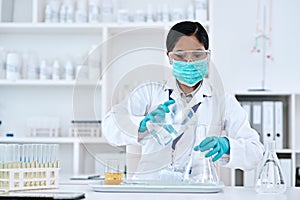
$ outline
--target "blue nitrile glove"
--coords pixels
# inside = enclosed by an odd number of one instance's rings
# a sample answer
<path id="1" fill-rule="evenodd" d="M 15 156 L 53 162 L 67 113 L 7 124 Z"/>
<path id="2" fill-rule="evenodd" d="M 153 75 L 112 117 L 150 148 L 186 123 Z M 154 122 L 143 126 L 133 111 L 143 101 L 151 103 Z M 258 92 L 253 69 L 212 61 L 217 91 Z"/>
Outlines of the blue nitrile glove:
<path id="1" fill-rule="evenodd" d="M 164 118 L 165 118 L 165 114 L 170 112 L 168 106 L 175 103 L 175 100 L 169 100 L 162 104 L 161 104 L 154 110 L 145 116 L 145 117 L 140 123 L 139 129 L 138 131 L 142 133 L 146 131 L 147 129 L 146 123 L 149 121 L 154 122 L 163 122 Z"/>
<path id="2" fill-rule="evenodd" d="M 229 140 L 225 137 L 221 137 L 211 136 L 213 137 L 208 137 L 203 140 L 199 145 L 194 147 L 195 152 L 200 150 L 202 152 L 209 150 L 210 150 L 209 152 L 205 154 L 205 157 L 209 157 L 215 155 L 213 154 L 218 154 L 214 156 L 212 160 L 214 162 L 218 160 L 220 158 L 225 154 L 230 154 L 230 145 Z"/>

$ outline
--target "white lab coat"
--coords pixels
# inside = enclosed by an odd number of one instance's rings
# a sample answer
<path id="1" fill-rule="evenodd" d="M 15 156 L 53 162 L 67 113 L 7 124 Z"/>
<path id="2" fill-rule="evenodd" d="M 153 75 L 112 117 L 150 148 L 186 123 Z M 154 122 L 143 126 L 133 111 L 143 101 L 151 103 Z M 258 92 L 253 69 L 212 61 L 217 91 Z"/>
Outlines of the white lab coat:
<path id="1" fill-rule="evenodd" d="M 188 161 L 193 148 L 193 135 L 190 131 L 186 131 L 178 142 L 174 153 L 172 153 L 171 144 L 164 146 L 158 144 L 148 132 L 144 134 L 138 133 L 139 124 L 146 114 L 169 99 L 169 88 L 174 89 L 170 97 L 176 101 L 181 98 L 179 88 L 174 86 L 174 81 L 152 82 L 142 84 L 133 91 L 127 100 L 113 107 L 111 111 L 107 114 L 103 122 L 103 133 L 105 137 L 110 144 L 118 146 L 123 145 L 139 145 L 142 147 L 141 158 L 138 168 L 137 173 L 143 179 L 157 179 L 161 170 L 167 167 L 171 160 L 172 155 L 175 157 L 175 165 L 179 168 L 184 168 Z M 237 100 L 232 96 L 227 95 L 219 96 L 214 92 L 212 87 L 205 78 L 200 88 L 194 95 L 191 101 L 187 106 L 191 107 L 201 101 L 201 103 L 197 111 L 199 124 L 205 124 L 210 127 L 208 135 L 223 135 L 228 138 L 230 145 L 230 155 L 225 155 L 218 161 L 221 166 L 231 168 L 239 168 L 245 170 L 254 169 L 263 156 L 263 147 L 259 140 L 259 135 L 249 124 L 246 111 L 242 108 Z"/>

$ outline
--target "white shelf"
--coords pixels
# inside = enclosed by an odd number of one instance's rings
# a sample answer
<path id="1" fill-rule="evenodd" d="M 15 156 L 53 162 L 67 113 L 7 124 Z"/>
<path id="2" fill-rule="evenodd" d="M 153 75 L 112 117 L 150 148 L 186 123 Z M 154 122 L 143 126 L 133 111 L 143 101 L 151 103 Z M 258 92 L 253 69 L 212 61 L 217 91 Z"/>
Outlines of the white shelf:
<path id="1" fill-rule="evenodd" d="M 276 153 L 293 153 L 293 150 L 289 149 L 279 149 L 281 150 L 276 150 Z"/>
<path id="2" fill-rule="evenodd" d="M 97 23 L 93 24 L 85 23 L 78 24 L 80 23 L 26 23 L 0 23 L 0 33 L 4 34 L 13 33 L 19 34 L 28 33 L 32 33 L 30 34 L 37 33 L 39 34 L 44 33 L 51 33 L 60 34 L 64 33 L 81 34 L 101 34 L 103 29 L 106 28 L 113 32 L 125 31 L 128 30 L 144 28 L 163 28 L 168 29 L 177 22 L 170 22 L 162 23 L 164 22 L 142 23 L 131 23 L 133 22 L 125 23 L 118 23 L 114 22 L 110 23 Z M 209 21 L 201 23 L 205 26 L 209 26 Z"/>
<path id="3" fill-rule="evenodd" d="M 89 137 L 85 138 L 63 137 L 0 137 L 0 143 L 54 143 L 63 144 L 84 143 L 99 144 L 103 143 L 107 143 L 107 142 L 104 137 Z"/>
<path id="4" fill-rule="evenodd" d="M 102 32 L 102 25 L 100 24 L 61 24 L 57 23 L 53 24 L 41 23 L 0 23 L 0 33 L 14 33 L 18 34 L 29 33 L 39 33 L 37 34 L 44 33 L 51 33 L 60 34 L 64 33 L 81 34 L 101 34 Z"/>
<path id="5" fill-rule="evenodd" d="M 0 80 L 0 86 L 92 86 L 101 85 L 101 81 L 97 83 L 96 83 L 89 81 L 80 81 L 72 80 L 74 81 L 58 80 L 59 81 L 53 80 L 18 80 L 14 81 L 4 80 Z"/>
<path id="6" fill-rule="evenodd" d="M 272 95 L 279 96 L 277 95 L 284 96 L 288 96 L 293 94 L 293 93 L 282 91 L 283 92 L 278 91 L 274 92 L 275 91 L 238 91 L 240 92 L 236 92 L 235 95 L 247 95 L 251 96 L 255 95 L 268 96 Z"/>

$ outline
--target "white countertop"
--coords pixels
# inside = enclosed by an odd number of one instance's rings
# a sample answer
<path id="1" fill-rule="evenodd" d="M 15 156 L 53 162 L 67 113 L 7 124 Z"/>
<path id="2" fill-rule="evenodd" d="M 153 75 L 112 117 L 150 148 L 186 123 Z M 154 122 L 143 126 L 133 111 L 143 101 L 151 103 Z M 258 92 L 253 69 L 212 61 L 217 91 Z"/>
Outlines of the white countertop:
<path id="1" fill-rule="evenodd" d="M 232 200 L 286 200 L 300 200 L 300 188 L 288 188 L 285 194 L 257 194 L 253 188 L 241 187 L 224 187 L 223 192 L 215 193 L 154 193 L 133 193 L 99 192 L 95 192 L 87 185 L 61 185 L 59 189 L 51 190 L 52 191 L 78 192 L 84 192 L 86 199 L 90 200 L 99 199 L 104 200 L 108 199 L 127 200 L 153 200 L 157 199 L 162 200 L 182 200 L 180 199 L 189 200 L 227 200 L 225 199 Z"/>

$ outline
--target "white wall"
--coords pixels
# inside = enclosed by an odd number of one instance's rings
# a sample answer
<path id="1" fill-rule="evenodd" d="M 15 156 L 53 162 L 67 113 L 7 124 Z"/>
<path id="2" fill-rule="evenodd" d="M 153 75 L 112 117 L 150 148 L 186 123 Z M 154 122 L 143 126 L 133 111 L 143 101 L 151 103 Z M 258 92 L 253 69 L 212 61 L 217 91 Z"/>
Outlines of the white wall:
<path id="1" fill-rule="evenodd" d="M 228 92 L 233 93 L 238 91 L 261 87 L 262 73 L 262 58 L 261 54 L 249 53 L 254 44 L 254 37 L 256 29 L 257 1 L 249 0 L 239 1 L 241 0 L 212 0 L 212 5 L 213 15 L 212 19 L 213 31 L 211 37 L 213 45 L 211 48 L 213 52 L 213 59 L 222 77 L 224 85 Z M 267 64 L 266 88 L 276 91 L 289 91 L 300 92 L 300 82 L 299 78 L 300 68 L 298 60 L 299 56 L 300 32 L 299 20 L 300 0 L 273 0 L 273 49 L 274 61 Z"/>

